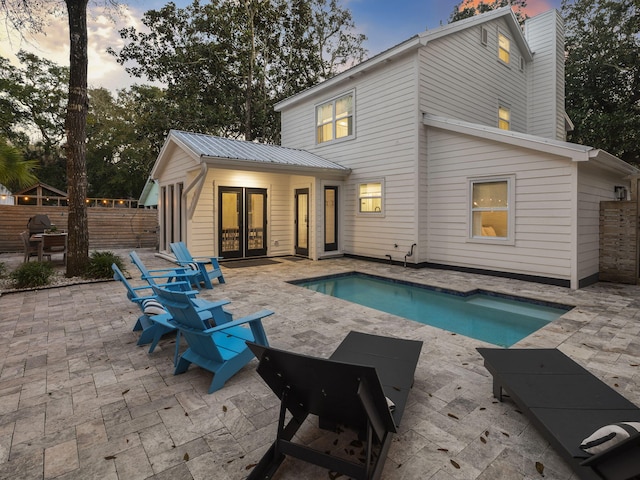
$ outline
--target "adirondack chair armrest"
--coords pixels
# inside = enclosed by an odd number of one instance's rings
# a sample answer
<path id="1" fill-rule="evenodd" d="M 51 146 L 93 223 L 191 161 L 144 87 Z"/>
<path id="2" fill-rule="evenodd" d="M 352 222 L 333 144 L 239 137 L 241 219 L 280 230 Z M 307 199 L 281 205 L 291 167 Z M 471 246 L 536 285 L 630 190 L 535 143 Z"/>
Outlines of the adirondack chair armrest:
<path id="1" fill-rule="evenodd" d="M 249 324 L 255 343 L 267 346 L 269 345 L 265 331 L 262 323 L 262 319 L 275 313 L 274 312 L 266 309 L 259 311 L 235 321 L 232 321 L 216 327 L 214 327 L 215 331 L 223 331 L 233 326 L 245 324 Z"/>
<path id="2" fill-rule="evenodd" d="M 136 292 L 142 290 L 151 290 L 151 287 L 146 285 L 141 285 L 143 286 L 132 286 L 131 289 Z"/>
<path id="3" fill-rule="evenodd" d="M 147 269 L 147 270 L 149 273 L 153 273 L 160 272 L 160 273 L 165 272 L 184 272 L 184 270 L 179 268 L 178 269 L 172 268 L 167 268 L 165 269 Z"/>
<path id="4" fill-rule="evenodd" d="M 210 311 L 214 309 L 223 307 L 223 306 L 228 304 L 232 302 L 231 301 L 227 299 L 217 301 L 213 302 L 209 302 L 205 305 L 200 306 L 196 306 L 196 310 L 199 312 L 208 311 Z"/>
<path id="5" fill-rule="evenodd" d="M 169 290 L 176 290 L 180 286 L 179 291 L 183 291 L 185 293 L 190 293 L 197 294 L 197 291 L 190 292 L 182 290 L 184 285 L 190 285 L 185 281 L 175 281 L 177 282 L 172 282 L 160 284 L 155 284 L 161 288 L 165 288 Z M 139 286 L 133 286 L 130 288 L 134 291 L 148 290 L 152 290 L 152 287 L 149 285 L 143 285 Z M 154 294 L 148 294 L 152 296 Z"/>
<path id="6" fill-rule="evenodd" d="M 229 328 L 242 325 L 248 323 L 261 322 L 262 319 L 275 313 L 270 310 L 264 309 L 249 315 L 233 321 L 225 323 L 221 325 L 206 330 L 206 332 L 213 333 L 213 332 L 222 331 Z"/>
<path id="7" fill-rule="evenodd" d="M 127 295 L 130 301 L 141 304 L 143 301 L 151 299 L 154 299 L 155 297 L 156 296 L 152 295 L 137 297 L 133 298 L 128 295 Z"/>
<path id="8" fill-rule="evenodd" d="M 147 274 L 157 277 L 164 276 L 188 275 L 193 274 L 186 268 L 179 267 L 177 268 L 169 269 L 147 270 Z"/>
<path id="9" fill-rule="evenodd" d="M 190 261 L 180 260 L 176 260 L 177 264 L 183 267 L 187 267 L 191 264 L 197 264 L 199 265 L 214 264 L 224 257 L 195 257 Z"/>
<path id="10" fill-rule="evenodd" d="M 223 306 L 232 303 L 228 300 L 222 300 L 214 302 L 208 302 L 204 305 L 195 305 L 196 312 L 197 312 L 201 320 L 206 321 L 211 321 L 210 323 L 216 323 L 214 313 L 215 310 L 220 310 L 221 314 L 224 315 L 224 311 Z"/>
<path id="11" fill-rule="evenodd" d="M 199 263 L 214 263 L 213 260 L 219 261 L 220 260 L 224 258 L 222 257 L 194 257 L 194 262 Z"/>
<path id="12" fill-rule="evenodd" d="M 183 281 L 175 281 L 171 282 L 162 284 L 156 284 L 156 286 L 172 291 L 179 291 L 186 294 L 190 296 L 196 296 L 199 292 L 196 290 L 183 290 L 186 285 L 189 289 L 191 286 L 190 282 Z"/>

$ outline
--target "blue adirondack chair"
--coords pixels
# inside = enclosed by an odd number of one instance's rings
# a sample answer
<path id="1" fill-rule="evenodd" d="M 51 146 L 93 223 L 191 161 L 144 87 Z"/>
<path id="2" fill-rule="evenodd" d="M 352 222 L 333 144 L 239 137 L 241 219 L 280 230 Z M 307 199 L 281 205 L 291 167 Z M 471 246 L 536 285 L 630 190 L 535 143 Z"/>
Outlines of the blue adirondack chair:
<path id="1" fill-rule="evenodd" d="M 200 287 L 199 278 L 199 273 L 188 268 L 160 269 L 149 270 L 144 264 L 138 255 L 136 251 L 131 251 L 129 255 L 131 260 L 137 267 L 141 274 L 141 278 L 146 281 L 151 285 L 157 284 L 156 280 L 161 280 L 166 283 L 183 281 L 199 289 Z"/>
<path id="2" fill-rule="evenodd" d="M 163 326 L 164 322 L 156 323 L 151 319 L 160 316 L 164 317 L 163 321 L 171 318 L 153 292 L 150 285 L 134 287 L 130 284 L 123 273 L 115 263 L 111 265 L 114 272 L 114 279 L 121 282 L 125 286 L 129 300 L 136 304 L 140 309 L 142 314 L 137 320 L 132 331 L 142 331 L 137 343 L 139 345 L 151 343 L 157 335 L 158 339 L 164 334 L 175 330 L 175 326 L 167 324 Z M 152 352 L 158 342 L 154 342 L 149 351 Z M 139 294 L 147 289 L 148 292 L 141 294 Z M 177 287 L 178 283 L 176 282 L 173 287 Z"/>
<path id="3" fill-rule="evenodd" d="M 224 386 L 225 382 L 252 360 L 253 354 L 245 342 L 251 341 L 268 347 L 268 343 L 262 322 L 263 318 L 273 314 L 271 310 L 263 310 L 234 321 L 229 321 L 222 308 L 198 311 L 185 293 L 172 291 L 154 286 L 153 289 L 159 300 L 172 316 L 172 322 L 190 346 L 179 358 L 174 374 L 185 373 L 191 362 L 213 373 L 213 379 L 207 393 L 212 393 Z"/>
<path id="4" fill-rule="evenodd" d="M 220 268 L 218 261 L 221 257 L 197 257 L 195 258 L 191 255 L 184 242 L 170 243 L 170 247 L 176 257 L 177 263 L 184 267 L 190 268 L 199 272 L 199 281 L 203 282 L 206 288 L 213 289 L 212 280 L 217 278 L 220 284 L 225 283 L 224 277 Z M 207 268 L 207 264 L 211 265 L 211 269 Z"/>
<path id="5" fill-rule="evenodd" d="M 142 331 L 136 345 L 150 344 L 149 353 L 152 353 L 163 335 L 176 331 L 175 325 L 170 322 L 171 317 L 153 292 L 150 285 L 133 287 L 115 263 L 111 265 L 114 272 L 114 279 L 121 282 L 125 287 L 129 299 L 139 307 L 142 313 L 133 327 L 133 331 Z M 202 310 L 219 307 L 231 303 L 227 300 L 216 302 L 209 302 L 195 298 L 197 292 L 189 289 L 189 284 L 185 282 L 173 282 L 160 285 L 171 290 L 182 291 L 187 294 L 197 309 Z M 229 321 L 233 318 L 229 312 L 222 310 Z M 177 337 L 176 348 L 179 348 L 179 337 Z"/>

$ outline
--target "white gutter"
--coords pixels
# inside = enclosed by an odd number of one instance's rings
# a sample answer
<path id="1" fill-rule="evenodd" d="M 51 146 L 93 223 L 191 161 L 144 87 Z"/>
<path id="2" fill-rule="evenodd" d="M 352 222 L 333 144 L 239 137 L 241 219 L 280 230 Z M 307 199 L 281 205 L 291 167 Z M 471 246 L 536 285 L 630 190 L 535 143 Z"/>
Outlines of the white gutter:
<path id="1" fill-rule="evenodd" d="M 297 175 L 324 176 L 329 175 L 333 177 L 337 176 L 343 178 L 347 176 L 351 173 L 351 169 L 347 168 L 328 168 L 290 164 L 285 164 L 244 159 L 231 159 L 229 158 L 202 156 L 202 162 L 213 167 L 250 171 L 268 171 L 281 174 Z"/>
<path id="2" fill-rule="evenodd" d="M 631 169 L 628 174 L 636 169 L 618 158 L 603 151 L 588 146 L 555 140 L 533 135 L 499 129 L 494 127 L 441 117 L 424 113 L 423 118 L 423 124 L 429 126 L 464 134 L 483 138 L 556 155 L 569 158 L 575 162 L 587 162 L 595 158 L 601 160 L 612 168 L 616 165 L 623 170 Z"/>

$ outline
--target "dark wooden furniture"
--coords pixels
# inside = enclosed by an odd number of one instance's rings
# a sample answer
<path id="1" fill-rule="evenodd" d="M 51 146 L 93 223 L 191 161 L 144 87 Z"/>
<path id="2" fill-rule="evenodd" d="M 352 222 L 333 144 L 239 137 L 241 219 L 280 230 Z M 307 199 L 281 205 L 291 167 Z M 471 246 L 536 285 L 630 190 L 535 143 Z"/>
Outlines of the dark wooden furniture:
<path id="1" fill-rule="evenodd" d="M 52 259 L 52 255 L 57 254 L 62 254 L 64 263 L 66 266 L 67 248 L 67 233 L 51 234 L 43 233 L 39 247 L 39 260 L 41 261 L 43 256 L 48 256 Z"/>
<path id="2" fill-rule="evenodd" d="M 581 442 L 599 428 L 612 423 L 628 421 L 640 422 L 640 409 L 613 389 L 557 349 L 515 349 L 477 348 L 478 352 L 483 356 L 485 366 L 493 377 L 493 395 L 502 402 L 504 390 L 517 406 L 582 480 L 608 479 L 625 480 L 640 475 L 640 436 L 636 435 L 604 452 L 591 456 L 579 448 Z"/>
<path id="3" fill-rule="evenodd" d="M 23 231 L 20 235 L 22 242 L 23 242 L 24 254 L 23 262 L 27 262 L 32 256 L 37 257 L 39 256 L 39 241 L 33 241 L 30 239 L 30 235 L 28 231 Z"/>
<path id="4" fill-rule="evenodd" d="M 260 362 L 257 371 L 281 401 L 281 407 L 276 440 L 250 474 L 248 479 L 271 479 L 286 456 L 294 457 L 355 479 L 376 479 L 380 477 L 390 444 L 404 411 L 423 342 L 372 335 L 351 331 L 330 358 L 326 359 L 307 356 L 249 343 L 250 347 Z M 318 415 L 320 428 L 333 429 L 342 426 L 354 429 L 364 441 L 365 454 L 363 463 L 332 455 L 328 452 L 316 450 L 308 446 L 295 443 L 292 439 L 309 414 Z M 285 425 L 287 410 L 292 417 Z M 390 409 L 387 399 L 395 405 Z"/>

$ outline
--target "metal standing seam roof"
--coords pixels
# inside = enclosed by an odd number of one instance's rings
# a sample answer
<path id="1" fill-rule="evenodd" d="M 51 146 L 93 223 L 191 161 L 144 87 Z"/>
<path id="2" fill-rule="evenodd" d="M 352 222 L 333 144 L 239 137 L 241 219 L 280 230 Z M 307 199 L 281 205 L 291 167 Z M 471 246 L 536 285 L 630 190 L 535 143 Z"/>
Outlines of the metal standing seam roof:
<path id="1" fill-rule="evenodd" d="M 338 170 L 349 172 L 348 168 L 306 151 L 273 145 L 263 144 L 247 141 L 231 139 L 203 134 L 172 130 L 169 135 L 199 156 L 242 160 L 261 163 Z"/>

